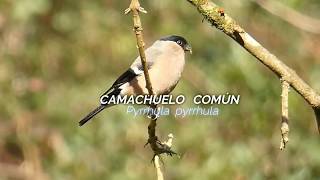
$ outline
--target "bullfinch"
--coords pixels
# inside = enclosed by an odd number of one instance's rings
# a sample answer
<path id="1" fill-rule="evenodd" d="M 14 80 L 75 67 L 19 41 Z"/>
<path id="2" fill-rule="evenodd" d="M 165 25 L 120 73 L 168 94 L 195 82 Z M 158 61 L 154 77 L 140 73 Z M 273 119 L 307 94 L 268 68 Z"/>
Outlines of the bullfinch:
<path id="1" fill-rule="evenodd" d="M 153 87 L 154 94 L 157 95 L 169 94 L 173 90 L 177 84 L 180 78 L 184 68 L 185 60 L 185 53 L 188 52 L 192 53 L 191 47 L 185 38 L 175 35 L 171 35 L 162 38 L 154 42 L 150 47 L 145 50 L 146 57 L 148 70 L 150 77 L 151 83 Z M 112 85 L 101 97 L 105 97 L 131 95 L 135 96 L 138 95 L 147 95 L 148 91 L 146 87 L 145 77 L 143 71 L 143 67 L 141 63 L 140 57 L 137 57 L 128 70 L 121 75 Z M 81 127 L 83 125 L 100 112 L 106 108 L 111 106 L 115 104 L 101 103 L 100 99 L 100 105 L 95 109 L 83 118 L 79 123 Z M 104 102 L 108 102 L 108 99 L 104 99 Z"/>

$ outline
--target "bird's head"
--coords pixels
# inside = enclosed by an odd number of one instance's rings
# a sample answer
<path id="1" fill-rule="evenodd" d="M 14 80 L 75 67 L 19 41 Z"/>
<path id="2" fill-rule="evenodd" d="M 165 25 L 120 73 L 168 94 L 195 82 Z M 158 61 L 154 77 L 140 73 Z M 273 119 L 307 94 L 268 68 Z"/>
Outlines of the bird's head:
<path id="1" fill-rule="evenodd" d="M 190 44 L 188 43 L 186 39 L 180 36 L 174 35 L 169 35 L 171 36 L 167 36 L 160 39 L 160 40 L 165 41 L 170 41 L 174 42 L 180 46 L 185 52 L 190 52 L 191 55 L 192 53 L 192 48 Z"/>

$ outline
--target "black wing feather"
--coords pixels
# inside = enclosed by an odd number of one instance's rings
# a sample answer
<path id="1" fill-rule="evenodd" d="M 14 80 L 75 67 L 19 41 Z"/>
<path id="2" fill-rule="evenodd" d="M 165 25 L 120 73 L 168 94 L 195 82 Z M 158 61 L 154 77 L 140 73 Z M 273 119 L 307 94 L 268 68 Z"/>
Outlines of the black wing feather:
<path id="1" fill-rule="evenodd" d="M 101 95 L 102 96 L 107 94 L 111 91 L 110 90 L 119 88 L 122 85 L 128 82 L 129 82 L 138 75 L 130 68 L 119 77 L 108 90 Z"/>

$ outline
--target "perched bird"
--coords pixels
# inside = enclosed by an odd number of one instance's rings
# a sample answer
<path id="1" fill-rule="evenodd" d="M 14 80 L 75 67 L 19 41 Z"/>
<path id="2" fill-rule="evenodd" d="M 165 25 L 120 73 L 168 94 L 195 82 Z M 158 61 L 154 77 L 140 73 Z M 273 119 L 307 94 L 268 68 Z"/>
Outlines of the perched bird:
<path id="1" fill-rule="evenodd" d="M 171 35 L 162 38 L 154 42 L 153 45 L 146 49 L 145 53 L 147 61 L 147 65 L 150 78 L 153 89 L 155 95 L 169 94 L 174 88 L 177 84 L 181 76 L 182 72 L 184 68 L 185 60 L 185 52 L 189 52 L 192 53 L 192 50 L 186 39 L 180 36 Z M 137 57 L 128 70 L 121 75 L 105 93 L 103 93 L 101 97 L 107 95 L 109 97 L 113 96 L 136 95 L 144 95 L 148 94 L 148 92 L 143 71 L 143 67 L 141 63 L 140 57 Z M 112 106 L 111 104 L 100 104 L 100 105 L 81 120 L 79 123 L 80 127 L 87 122 L 97 114 L 106 108 Z"/>

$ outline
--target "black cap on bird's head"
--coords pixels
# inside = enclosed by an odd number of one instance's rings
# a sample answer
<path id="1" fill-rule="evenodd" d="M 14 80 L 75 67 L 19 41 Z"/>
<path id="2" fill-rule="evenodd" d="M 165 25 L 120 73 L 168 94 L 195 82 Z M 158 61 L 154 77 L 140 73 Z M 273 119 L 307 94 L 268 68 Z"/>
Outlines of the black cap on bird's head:
<path id="1" fill-rule="evenodd" d="M 171 41 L 176 43 L 183 48 L 184 51 L 189 51 L 192 55 L 192 48 L 190 44 L 188 43 L 186 39 L 180 36 L 174 35 L 169 35 L 171 36 L 167 36 L 160 39 L 162 41 Z"/>

